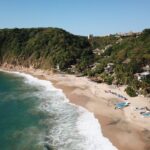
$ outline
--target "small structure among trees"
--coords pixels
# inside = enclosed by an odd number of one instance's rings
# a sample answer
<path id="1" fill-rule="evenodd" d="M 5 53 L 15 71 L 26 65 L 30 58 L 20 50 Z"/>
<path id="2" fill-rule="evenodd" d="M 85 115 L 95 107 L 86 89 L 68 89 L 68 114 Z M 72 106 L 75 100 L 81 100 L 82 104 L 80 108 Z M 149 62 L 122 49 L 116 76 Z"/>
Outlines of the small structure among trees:
<path id="1" fill-rule="evenodd" d="M 88 40 L 91 40 L 93 38 L 93 34 L 89 34 L 88 36 Z"/>
<path id="2" fill-rule="evenodd" d="M 140 82 L 142 79 L 146 79 L 150 77 L 150 72 L 149 72 L 145 71 L 147 72 L 137 73 L 134 75 Z"/>
<path id="3" fill-rule="evenodd" d="M 107 73 L 113 73 L 114 65 L 114 63 L 108 63 L 106 67 L 104 69 L 106 74 Z"/>

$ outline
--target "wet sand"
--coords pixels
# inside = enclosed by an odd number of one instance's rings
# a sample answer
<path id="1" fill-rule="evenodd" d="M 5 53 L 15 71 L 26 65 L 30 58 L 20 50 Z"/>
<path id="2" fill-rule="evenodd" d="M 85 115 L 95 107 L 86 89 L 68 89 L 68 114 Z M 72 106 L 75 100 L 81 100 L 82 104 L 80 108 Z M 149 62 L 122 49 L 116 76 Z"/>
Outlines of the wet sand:
<path id="1" fill-rule="evenodd" d="M 74 88 L 74 90 L 72 86 L 71 88 L 67 86 L 59 84 L 59 82 L 55 83 L 54 82 L 55 87 L 62 89 L 63 89 L 63 91 L 72 103 L 75 103 L 76 105 L 80 105 L 84 107 L 95 114 L 95 116 L 99 121 L 101 125 L 103 134 L 106 137 L 120 150 L 149 150 L 150 148 L 150 137 L 146 139 L 144 139 L 145 136 L 142 131 L 145 129 L 138 126 L 136 127 L 131 123 L 126 121 L 124 117 L 124 112 L 121 110 L 114 110 L 114 108 L 111 104 L 107 104 L 98 100 L 98 103 L 95 99 L 93 102 L 94 97 L 93 99 L 89 97 L 78 92 L 78 94 L 74 93 L 75 90 L 76 92 L 77 87 Z"/>
<path id="2" fill-rule="evenodd" d="M 2 69 L 4 69 L 22 72 L 28 73 L 33 75 L 41 79 L 50 80 L 56 88 L 62 89 L 71 103 L 82 106 L 92 112 L 99 121 L 102 128 L 103 135 L 109 139 L 113 144 L 115 146 L 120 150 L 150 150 L 150 118 L 145 118 L 140 115 L 139 112 L 135 111 L 135 107 L 142 107 L 146 106 L 150 108 L 150 104 L 149 99 L 139 96 L 135 98 L 130 98 L 124 91 L 125 87 L 121 87 L 109 86 L 105 84 L 98 84 L 91 81 L 85 77 L 75 77 L 74 75 L 56 74 L 52 74 L 50 71 L 36 70 L 32 68 L 15 67 L 12 68 L 4 66 Z M 110 93 L 106 93 L 105 90 L 111 90 L 125 96 L 131 104 L 130 106 L 125 108 L 122 110 L 114 109 L 114 103 L 125 100 L 123 100 Z"/>

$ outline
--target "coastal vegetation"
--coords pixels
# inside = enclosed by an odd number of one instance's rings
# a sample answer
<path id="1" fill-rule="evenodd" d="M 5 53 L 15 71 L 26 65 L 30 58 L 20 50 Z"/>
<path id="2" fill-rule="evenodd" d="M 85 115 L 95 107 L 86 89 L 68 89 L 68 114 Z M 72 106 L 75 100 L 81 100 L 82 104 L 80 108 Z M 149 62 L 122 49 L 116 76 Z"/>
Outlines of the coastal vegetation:
<path id="1" fill-rule="evenodd" d="M 53 28 L 21 29 L 16 29 L 6 29 L 0 30 L 0 57 L 1 63 L 7 62 L 16 65 L 20 65 L 27 66 L 31 65 L 35 67 L 36 68 L 42 68 L 47 69 L 54 68 L 59 64 L 60 69 L 64 71 L 72 65 L 74 64 L 78 64 L 79 69 L 86 68 L 89 63 L 93 58 L 92 52 L 88 41 L 85 37 L 79 36 L 75 36 L 61 29 Z"/>
<path id="2" fill-rule="evenodd" d="M 150 95 L 150 73 L 149 75 L 150 67 L 150 29 L 146 29 L 140 33 L 120 34 L 116 34 L 102 37 L 94 36 L 87 37 L 74 35 L 62 29 L 54 28 L 42 28 L 20 29 L 17 28 L 13 29 L 0 29 L 0 63 L 2 64 L 6 63 L 16 65 L 21 65 L 27 67 L 31 66 L 35 68 L 47 69 L 51 69 L 79 75 L 85 75 L 97 82 L 105 82 L 109 84 L 124 85 L 128 85 L 126 92 L 131 96 L 135 96 L 138 94 Z"/>
<path id="3" fill-rule="evenodd" d="M 128 86 L 125 90 L 129 96 L 133 97 L 137 96 L 137 95 L 134 89 L 133 88 Z"/>

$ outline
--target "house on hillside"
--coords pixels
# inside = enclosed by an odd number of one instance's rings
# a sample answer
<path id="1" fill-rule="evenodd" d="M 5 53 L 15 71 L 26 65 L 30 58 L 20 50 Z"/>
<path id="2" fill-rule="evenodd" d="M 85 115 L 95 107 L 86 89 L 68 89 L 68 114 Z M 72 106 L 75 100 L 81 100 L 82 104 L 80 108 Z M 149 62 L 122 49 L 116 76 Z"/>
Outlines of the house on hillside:
<path id="1" fill-rule="evenodd" d="M 129 31 L 131 32 L 123 33 L 118 33 L 114 36 L 119 37 L 127 37 L 134 36 L 138 36 L 142 33 L 140 32 L 135 32 Z"/>
<path id="2" fill-rule="evenodd" d="M 59 64 L 57 64 L 56 69 L 58 71 L 60 71 L 60 67 Z"/>
<path id="3" fill-rule="evenodd" d="M 148 71 L 144 71 L 146 72 L 138 73 L 134 74 L 135 77 L 140 81 L 143 79 L 145 79 L 149 77 L 150 77 L 150 72 Z"/>
<path id="4" fill-rule="evenodd" d="M 102 55 L 100 54 L 104 53 L 104 50 L 99 50 L 101 49 L 97 48 L 93 50 L 93 53 L 98 55 Z"/>
<path id="5" fill-rule="evenodd" d="M 144 79 L 150 78 L 150 66 L 148 65 L 147 65 L 142 68 L 143 70 L 143 72 L 134 74 L 134 75 L 140 82 L 143 78 Z"/>
<path id="6" fill-rule="evenodd" d="M 106 74 L 107 73 L 113 73 L 114 65 L 114 63 L 108 63 L 106 67 L 104 69 Z"/>
<path id="7" fill-rule="evenodd" d="M 148 77 L 149 75 L 150 77 L 150 72 L 148 71 L 144 72 L 140 73 L 140 74 L 143 79 Z"/>
<path id="8" fill-rule="evenodd" d="M 112 47 L 112 44 L 108 44 L 110 45 L 105 46 L 105 50 L 106 50 Z"/>
<path id="9" fill-rule="evenodd" d="M 119 37 L 120 38 L 116 41 L 116 45 L 117 44 L 121 43 L 123 39 Z"/>
<path id="10" fill-rule="evenodd" d="M 70 71 L 73 73 L 77 73 L 76 66 L 75 65 L 71 65 Z"/>
<path id="11" fill-rule="evenodd" d="M 91 70 L 95 70 L 98 65 L 100 65 L 100 63 L 95 63 L 91 65 L 90 66 Z"/>
<path id="12" fill-rule="evenodd" d="M 150 65 L 147 65 L 142 68 L 143 70 L 148 72 L 149 70 L 150 72 Z"/>
<path id="13" fill-rule="evenodd" d="M 89 34 L 88 36 L 88 40 L 93 39 L 93 34 Z"/>
<path id="14" fill-rule="evenodd" d="M 117 32 L 115 35 L 116 38 L 120 38 L 121 37 Z"/>

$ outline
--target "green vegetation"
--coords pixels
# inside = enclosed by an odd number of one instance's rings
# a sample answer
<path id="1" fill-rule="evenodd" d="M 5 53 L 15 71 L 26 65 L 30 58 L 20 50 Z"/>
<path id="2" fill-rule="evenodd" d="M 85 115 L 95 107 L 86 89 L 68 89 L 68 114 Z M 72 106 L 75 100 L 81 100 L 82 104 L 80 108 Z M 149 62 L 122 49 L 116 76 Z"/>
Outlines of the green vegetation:
<path id="1" fill-rule="evenodd" d="M 133 97 L 137 96 L 137 95 L 134 89 L 128 86 L 125 90 L 129 96 Z"/>
<path id="2" fill-rule="evenodd" d="M 8 29 L 0 30 L 0 57 L 1 63 L 7 62 L 16 65 L 22 65 L 27 66 L 31 65 L 35 67 L 36 68 L 44 68 L 46 69 L 55 68 L 57 64 L 59 65 L 61 70 L 65 70 L 71 66 L 71 65 L 78 64 L 78 67 L 81 71 L 83 67 L 85 69 L 89 66 L 86 64 L 88 64 L 92 63 L 93 55 L 90 47 L 90 43 L 88 41 L 86 37 L 78 36 L 73 35 L 61 29 L 53 28 L 39 28 L 37 29 Z M 90 60 L 91 62 L 88 61 Z"/>
<path id="3" fill-rule="evenodd" d="M 146 66 L 150 66 L 150 29 L 145 29 L 141 34 L 121 35 L 113 35 L 101 37 L 92 37 L 89 39 L 84 36 L 77 36 L 58 28 L 43 28 L 19 29 L 15 29 L 4 29 L 0 30 L 0 63 L 2 64 L 6 62 L 15 65 L 22 65 L 26 67 L 32 66 L 35 68 L 50 69 L 55 68 L 59 65 L 60 70 L 68 73 L 72 73 L 86 75 L 93 79 L 93 80 L 102 82 L 103 81 L 109 84 L 128 85 L 130 86 L 125 90 L 130 96 L 135 96 L 135 91 L 141 94 L 150 94 L 150 76 L 143 77 L 139 80 L 136 75 L 149 70 L 142 69 Z"/>
<path id="4" fill-rule="evenodd" d="M 94 45 L 99 46 L 98 48 L 104 50 L 104 52 L 100 55 L 95 54 L 95 62 L 99 63 L 94 70 L 90 71 L 93 72 L 88 74 L 94 76 L 102 76 L 105 82 L 113 83 L 121 85 L 126 84 L 124 85 L 128 85 L 132 88 L 128 91 L 127 89 L 129 95 L 134 95 L 133 92 L 131 89 L 138 91 L 142 94 L 149 94 L 150 84 L 150 77 L 148 76 L 144 77 L 144 79 L 138 80 L 138 78 L 134 76 L 136 73 L 140 73 L 148 71 L 143 69 L 146 65 L 150 67 L 150 29 L 146 29 L 140 34 L 133 34 L 129 36 L 124 36 L 120 35 L 120 36 L 113 35 L 105 37 L 106 43 L 104 41 L 100 47 L 100 39 L 99 42 L 96 37 L 96 39 L 99 43 Z M 114 70 L 106 74 L 106 71 L 102 69 L 108 66 L 106 65 L 110 63 L 114 64 L 113 69 Z M 106 75 L 103 75 L 105 71 Z M 107 49 L 105 48 L 109 45 Z M 103 42 L 104 38 L 104 37 L 102 39 Z M 94 49 L 96 48 L 98 47 L 94 47 Z M 131 91 L 131 93 L 129 91 Z"/>

